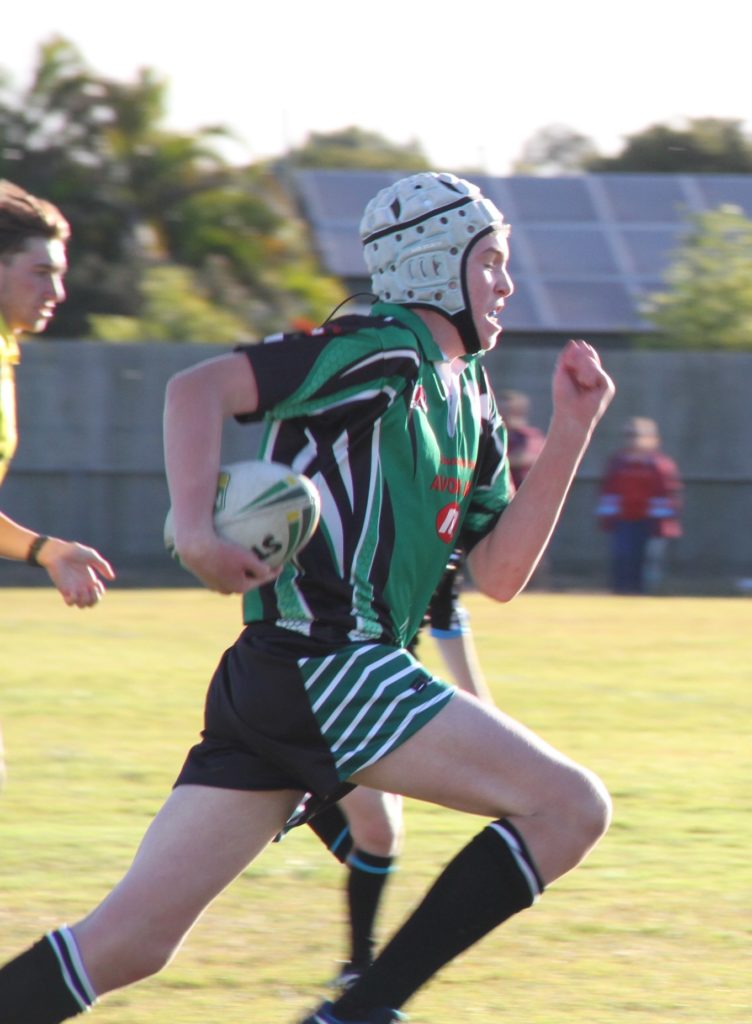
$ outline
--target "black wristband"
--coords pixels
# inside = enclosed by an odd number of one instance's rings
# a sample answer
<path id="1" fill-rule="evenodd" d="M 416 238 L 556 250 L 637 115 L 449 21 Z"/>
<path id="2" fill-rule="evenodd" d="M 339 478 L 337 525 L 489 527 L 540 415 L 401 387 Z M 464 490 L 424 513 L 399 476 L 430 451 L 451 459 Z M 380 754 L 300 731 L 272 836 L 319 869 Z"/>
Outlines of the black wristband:
<path id="1" fill-rule="evenodd" d="M 27 553 L 26 562 L 30 565 L 39 567 L 38 555 L 41 549 L 50 538 L 46 535 L 38 535 L 32 542 Z"/>

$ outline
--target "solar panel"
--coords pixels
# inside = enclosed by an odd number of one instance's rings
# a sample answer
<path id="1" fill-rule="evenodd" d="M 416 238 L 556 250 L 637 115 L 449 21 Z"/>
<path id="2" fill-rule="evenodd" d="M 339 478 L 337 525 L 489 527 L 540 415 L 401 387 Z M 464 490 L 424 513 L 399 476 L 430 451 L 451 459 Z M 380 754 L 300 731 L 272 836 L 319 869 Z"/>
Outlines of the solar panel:
<path id="1" fill-rule="evenodd" d="M 682 233 L 681 227 L 668 228 L 661 226 L 640 225 L 636 226 L 630 225 L 621 227 L 620 238 L 628 255 L 629 263 L 636 275 L 653 277 L 660 276 L 664 273 L 681 239 Z"/>
<path id="2" fill-rule="evenodd" d="M 599 330 L 636 330 L 641 324 L 634 296 L 623 281 L 548 281 L 545 289 L 554 314 L 554 322 L 548 326 L 557 327 L 563 324 L 578 325 L 579 329 Z"/>
<path id="3" fill-rule="evenodd" d="M 595 183 L 602 191 L 606 200 L 604 212 L 604 217 L 618 223 L 663 223 L 683 220 L 694 207 L 693 196 L 684 175 L 605 174 L 593 177 Z"/>
<path id="4" fill-rule="evenodd" d="M 526 237 L 533 251 L 536 268 L 541 275 L 564 275 L 568 277 L 614 275 L 620 272 L 608 237 L 600 226 L 573 228 L 569 224 L 543 225 L 537 224 L 526 226 Z"/>
<path id="5" fill-rule="evenodd" d="M 354 233 L 352 224 L 345 225 L 331 225 L 317 229 L 315 233 L 315 243 L 320 257 L 329 274 L 345 279 L 352 278 L 367 277 L 367 270 L 363 256 L 363 250 L 356 230 Z"/>
<path id="6" fill-rule="evenodd" d="M 738 206 L 748 217 L 752 215 L 752 175 L 744 176 L 719 175 L 698 177 L 696 180 L 706 208 L 713 209 L 726 204 Z"/>
<path id="7" fill-rule="evenodd" d="M 507 178 L 507 183 L 514 205 L 515 219 L 526 223 L 555 221 L 562 222 L 593 222 L 598 220 L 597 212 L 584 178 L 578 177 L 553 178 L 545 177 L 521 177 Z"/>
<path id="8" fill-rule="evenodd" d="M 377 171 L 326 170 L 322 171 L 299 171 L 296 175 L 297 186 L 313 223 L 342 222 L 358 224 L 366 204 L 379 190 L 401 176 L 398 171 L 393 174 Z"/>
<path id="9" fill-rule="evenodd" d="M 475 183 L 499 206 L 512 226 L 510 267 L 516 290 L 505 313 L 504 326 L 515 331 L 578 333 L 588 330 L 620 333 L 649 328 L 640 314 L 646 295 L 657 290 L 687 223 L 687 215 L 731 203 L 752 217 L 752 175 L 713 175 L 601 174 L 553 178 L 521 176 L 502 177 L 474 176 Z M 305 213 L 310 221 L 319 254 L 328 272 L 343 279 L 350 292 L 369 288 L 357 228 L 366 203 L 381 188 L 403 175 L 401 171 L 299 170 L 294 177 Z"/>
<path id="10" fill-rule="evenodd" d="M 535 283 L 524 277 L 514 279 L 515 290 L 513 295 L 508 301 L 503 314 L 503 325 L 505 330 L 523 330 L 528 329 L 532 326 L 544 327 L 546 321 L 545 310 L 541 308 L 540 298 L 535 294 Z"/>

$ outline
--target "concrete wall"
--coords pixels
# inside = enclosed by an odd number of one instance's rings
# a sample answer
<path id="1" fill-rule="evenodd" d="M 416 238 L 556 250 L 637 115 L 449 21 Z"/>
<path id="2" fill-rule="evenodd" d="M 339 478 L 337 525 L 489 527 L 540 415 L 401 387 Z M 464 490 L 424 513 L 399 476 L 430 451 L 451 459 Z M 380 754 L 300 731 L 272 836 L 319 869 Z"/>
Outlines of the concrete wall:
<path id="1" fill-rule="evenodd" d="M 0 496 L 1 507 L 7 514 L 36 529 L 89 543 L 99 549 L 117 567 L 121 582 L 189 583 L 193 580 L 170 560 L 162 545 L 162 526 L 169 502 L 163 471 L 162 416 L 165 385 L 170 376 L 184 367 L 228 350 L 218 346 L 153 344 L 103 345 L 83 342 L 35 341 L 24 343 L 17 381 L 20 446 Z M 259 428 L 228 425 L 225 454 L 227 461 L 253 456 Z M 0 582 L 25 583 L 38 578 L 34 572 L 0 560 Z"/>
<path id="2" fill-rule="evenodd" d="M 684 536 L 670 547 L 668 586 L 701 592 L 734 591 L 738 580 L 752 575 L 752 354 L 655 352 L 622 350 L 604 353 L 604 363 L 617 384 L 617 395 L 599 428 L 583 463 L 552 546 L 553 567 L 564 575 L 584 575 L 602 583 L 605 579 L 605 538 L 594 526 L 592 514 L 599 476 L 608 453 L 618 445 L 621 425 L 628 415 L 644 415 L 654 418 L 660 426 L 664 450 L 678 461 L 685 484 Z M 550 374 L 557 351 L 501 350 L 494 353 L 494 383 L 499 389 L 504 379 L 532 394 L 534 422 L 547 424 L 552 404 L 545 379 Z"/>
<path id="3" fill-rule="evenodd" d="M 162 547 L 161 529 L 168 502 L 163 473 L 161 418 L 165 383 L 176 370 L 226 350 L 207 345 L 101 345 L 83 342 L 36 341 L 25 343 L 18 378 L 20 444 L 16 460 L 2 490 L 1 506 L 6 513 L 36 529 L 78 539 L 96 546 L 117 565 L 123 583 L 191 583 L 191 578 L 172 564 Z M 650 415 L 659 422 L 666 451 L 677 459 L 686 483 L 685 536 L 671 547 L 667 588 L 711 593 L 733 590 L 736 580 L 752 575 L 752 355 L 610 351 L 603 358 L 617 383 L 618 395 L 599 429 L 582 466 L 551 549 L 551 585 L 603 586 L 605 582 L 605 542 L 592 517 L 598 477 L 608 453 L 618 442 L 621 423 L 628 414 Z M 545 428 L 551 413 L 550 378 L 557 350 L 501 347 L 487 359 L 495 388 L 516 387 L 531 395 L 533 421 Z M 253 456 L 259 428 L 231 425 L 226 430 L 224 456 L 227 461 Z M 29 583 L 39 579 L 33 570 L 0 560 L 0 583 Z"/>

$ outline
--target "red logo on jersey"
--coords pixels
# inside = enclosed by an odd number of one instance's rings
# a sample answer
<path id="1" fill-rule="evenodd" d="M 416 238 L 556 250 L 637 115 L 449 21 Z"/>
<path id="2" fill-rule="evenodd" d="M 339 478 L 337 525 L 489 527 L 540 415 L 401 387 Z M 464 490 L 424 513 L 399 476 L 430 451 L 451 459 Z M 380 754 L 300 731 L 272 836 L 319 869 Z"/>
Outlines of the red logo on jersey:
<path id="1" fill-rule="evenodd" d="M 410 405 L 410 409 L 419 409 L 426 415 L 428 411 L 428 407 L 426 391 L 422 384 L 417 384 L 414 389 L 411 399 Z"/>
<path id="2" fill-rule="evenodd" d="M 453 502 L 443 507 L 436 516 L 436 528 L 439 538 L 446 544 L 453 544 L 460 520 L 460 508 L 458 504 Z"/>
<path id="3" fill-rule="evenodd" d="M 450 477 L 440 474 L 436 474 L 431 486 L 431 490 L 456 494 L 467 495 L 471 488 L 471 481 L 462 481 L 462 479 Z"/>

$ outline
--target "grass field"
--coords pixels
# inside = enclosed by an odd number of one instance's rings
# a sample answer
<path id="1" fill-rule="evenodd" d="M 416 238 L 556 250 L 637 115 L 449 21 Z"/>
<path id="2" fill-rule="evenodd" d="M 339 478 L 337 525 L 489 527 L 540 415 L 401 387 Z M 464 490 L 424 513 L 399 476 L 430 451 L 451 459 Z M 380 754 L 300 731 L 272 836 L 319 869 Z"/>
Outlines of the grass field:
<path id="1" fill-rule="evenodd" d="M 681 1024 L 748 1024 L 752 1017 L 749 951 L 752 926 L 751 602 L 747 599 L 645 598 L 531 593 L 502 608 L 472 594 L 466 597 L 484 666 L 498 703 L 603 777 L 615 798 L 615 819 L 610 833 L 582 867 L 552 887 L 534 910 L 516 917 L 447 969 L 408 1006 L 414 1024 L 565 1024 Z M 53 590 L 2 590 L 0 704 L 10 774 L 0 809 L 0 959 L 5 959 L 50 927 L 79 918 L 118 880 L 199 729 L 204 690 L 218 655 L 239 629 L 239 603 L 197 590 L 113 591 L 96 611 L 69 611 Z M 342 872 L 306 828 L 269 849 L 204 915 L 173 964 L 160 976 L 106 998 L 95 1013 L 100 1024 L 293 1024 L 318 1000 L 344 948 Z M 443 864 L 483 822 L 408 802 L 406 848 L 382 915 L 385 932 L 399 922 Z M 430 640 L 420 651 L 427 662 L 439 665 Z"/>

